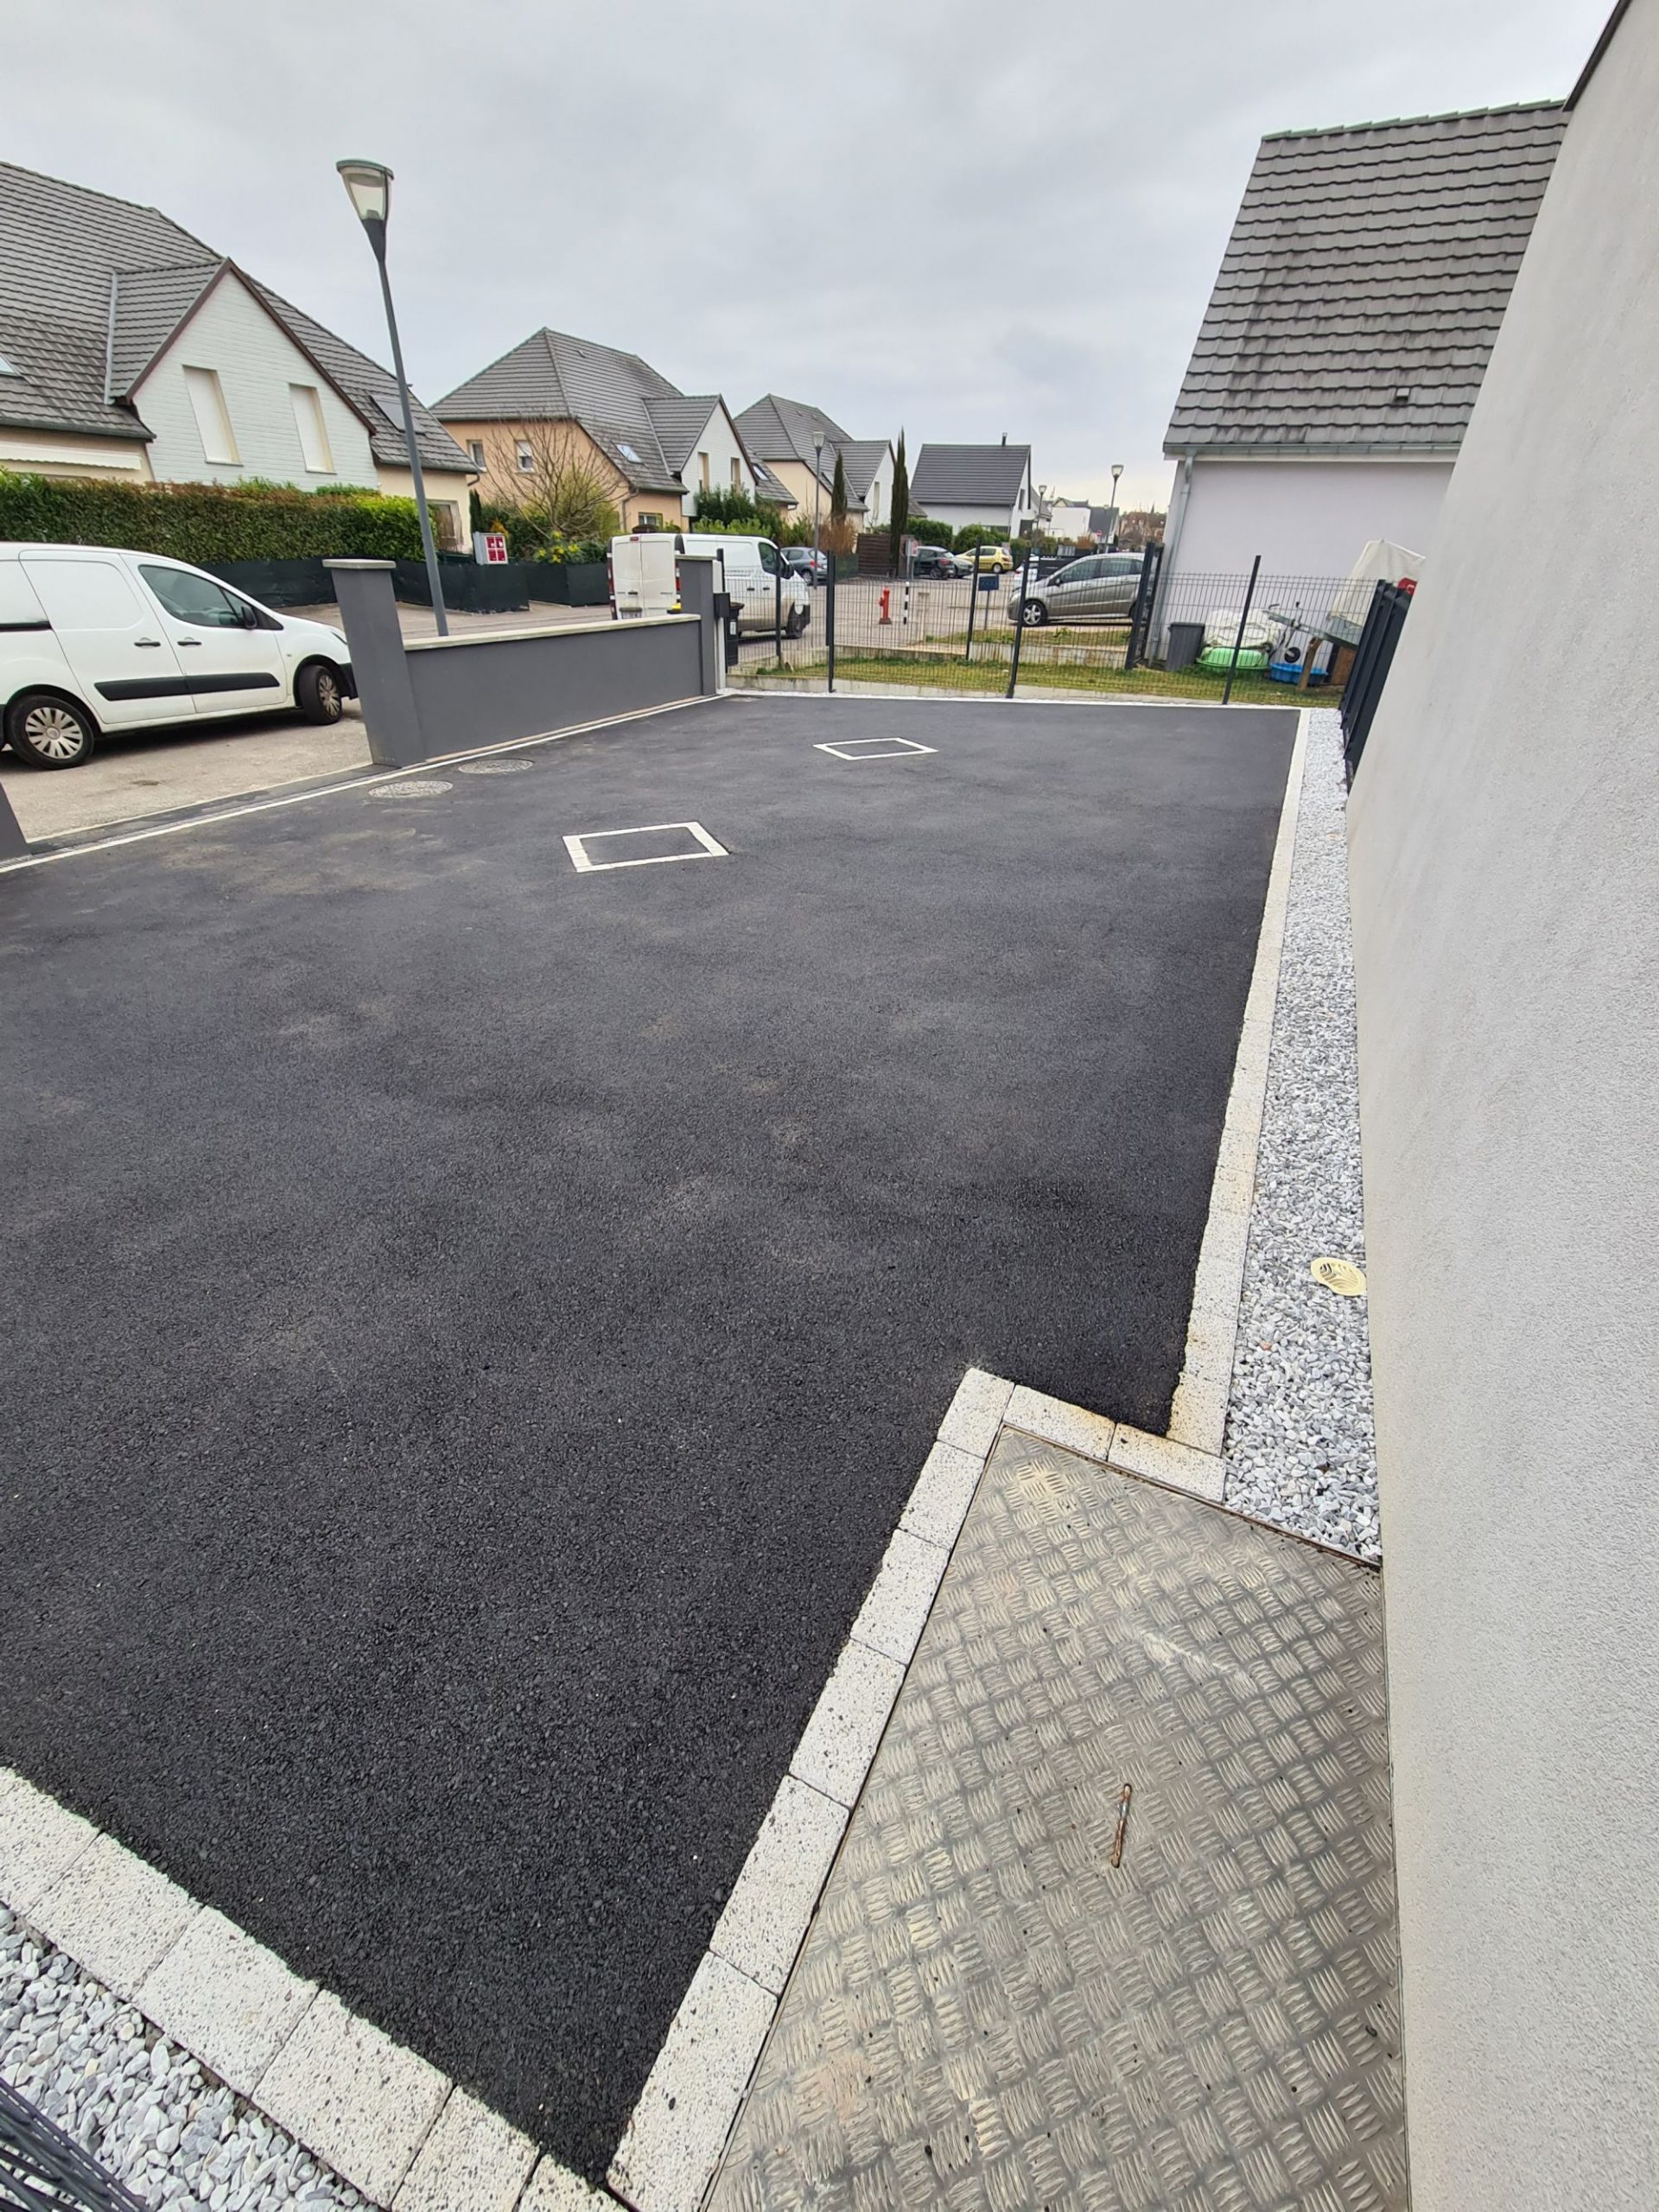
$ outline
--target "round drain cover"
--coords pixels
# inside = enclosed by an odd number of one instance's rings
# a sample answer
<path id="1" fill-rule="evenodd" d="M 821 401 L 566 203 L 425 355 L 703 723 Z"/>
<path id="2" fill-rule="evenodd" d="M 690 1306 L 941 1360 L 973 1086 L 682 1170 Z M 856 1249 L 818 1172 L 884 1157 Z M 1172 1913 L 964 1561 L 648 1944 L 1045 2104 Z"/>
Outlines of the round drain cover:
<path id="1" fill-rule="evenodd" d="M 455 771 L 459 774 L 478 776 L 493 776 L 508 775 L 529 771 L 533 764 L 528 761 L 518 760 L 483 760 L 460 765 Z"/>
<path id="2" fill-rule="evenodd" d="M 412 779 L 369 788 L 367 796 L 377 799 L 397 798 L 422 798 L 441 795 L 451 790 L 453 785 L 447 780 Z"/>
<path id="3" fill-rule="evenodd" d="M 1349 1262 L 1335 1257 L 1323 1256 L 1313 1259 L 1309 1272 L 1315 1280 L 1332 1291 L 1344 1296 L 1360 1296 L 1365 1292 L 1365 1278 L 1361 1270 Z"/>

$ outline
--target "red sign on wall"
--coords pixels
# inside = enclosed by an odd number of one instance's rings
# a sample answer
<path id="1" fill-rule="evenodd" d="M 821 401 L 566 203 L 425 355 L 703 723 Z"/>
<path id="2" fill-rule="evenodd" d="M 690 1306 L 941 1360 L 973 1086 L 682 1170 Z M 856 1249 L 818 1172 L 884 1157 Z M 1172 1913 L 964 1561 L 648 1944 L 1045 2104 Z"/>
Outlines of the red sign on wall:
<path id="1" fill-rule="evenodd" d="M 474 532 L 474 555 L 476 563 L 488 565 L 505 564 L 508 559 L 507 541 L 505 533 L 498 531 Z"/>

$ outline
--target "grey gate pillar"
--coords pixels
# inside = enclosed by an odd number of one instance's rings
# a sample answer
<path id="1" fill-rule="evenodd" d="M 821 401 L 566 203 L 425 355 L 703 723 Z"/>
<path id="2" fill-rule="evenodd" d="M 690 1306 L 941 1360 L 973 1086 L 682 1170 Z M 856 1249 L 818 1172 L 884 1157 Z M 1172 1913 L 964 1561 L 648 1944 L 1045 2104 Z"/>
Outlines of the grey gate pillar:
<path id="1" fill-rule="evenodd" d="M 683 559 L 679 565 L 682 611 L 697 616 L 700 627 L 700 690 L 702 696 L 714 696 L 721 690 L 723 680 L 723 646 L 715 617 L 715 563 L 710 560 Z"/>
<path id="2" fill-rule="evenodd" d="M 0 862 L 27 857 L 30 849 L 5 792 L 0 789 Z"/>
<path id="3" fill-rule="evenodd" d="M 363 712 L 372 760 L 378 765 L 405 766 L 426 759 L 428 749 L 416 704 L 392 587 L 393 563 L 384 560 L 327 559 L 323 563 L 334 577 L 342 624 L 346 632 L 358 696 Z"/>

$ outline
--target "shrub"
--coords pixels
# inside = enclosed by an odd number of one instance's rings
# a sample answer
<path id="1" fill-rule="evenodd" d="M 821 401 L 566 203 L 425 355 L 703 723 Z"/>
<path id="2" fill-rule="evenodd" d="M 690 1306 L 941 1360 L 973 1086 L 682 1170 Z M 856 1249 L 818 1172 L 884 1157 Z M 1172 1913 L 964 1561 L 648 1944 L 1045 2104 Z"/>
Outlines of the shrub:
<path id="1" fill-rule="evenodd" d="M 712 486 L 696 493 L 696 513 L 691 527 L 725 534 L 775 537 L 781 523 L 781 510 L 769 502 L 761 501 L 740 488 Z"/>
<path id="2" fill-rule="evenodd" d="M 419 560 L 422 548 L 414 500 L 332 487 L 326 497 L 290 487 L 197 485 L 166 486 L 54 478 L 0 471 L 0 540 L 117 546 L 164 555 L 200 565 L 321 556 Z"/>

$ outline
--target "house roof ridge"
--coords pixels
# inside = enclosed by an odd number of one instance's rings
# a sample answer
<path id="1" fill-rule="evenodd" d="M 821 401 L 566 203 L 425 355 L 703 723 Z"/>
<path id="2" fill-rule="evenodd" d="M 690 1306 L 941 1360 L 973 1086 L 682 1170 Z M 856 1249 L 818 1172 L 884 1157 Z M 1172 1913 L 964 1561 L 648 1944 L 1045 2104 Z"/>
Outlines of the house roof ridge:
<path id="1" fill-rule="evenodd" d="M 1341 124 L 1292 127 L 1262 134 L 1262 144 L 1303 137 L 1332 137 L 1370 131 L 1550 111 L 1565 111 L 1568 102 L 1566 95 L 1541 99 L 1418 115 L 1382 118 Z"/>

